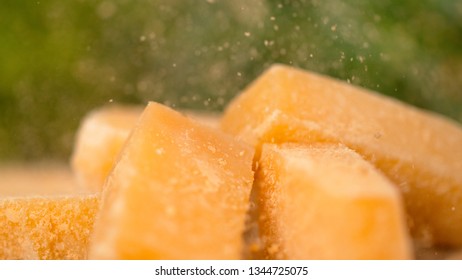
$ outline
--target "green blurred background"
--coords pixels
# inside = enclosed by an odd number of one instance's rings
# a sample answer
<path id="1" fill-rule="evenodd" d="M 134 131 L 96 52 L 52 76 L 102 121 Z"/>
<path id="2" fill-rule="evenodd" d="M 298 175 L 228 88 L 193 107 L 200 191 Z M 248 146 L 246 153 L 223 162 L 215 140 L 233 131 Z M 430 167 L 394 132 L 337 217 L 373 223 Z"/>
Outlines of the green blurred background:
<path id="1" fill-rule="evenodd" d="M 271 64 L 279 62 L 330 75 L 398 98 L 414 105 L 444 114 L 460 122 L 462 117 L 462 1 L 446 0 L 320 1 L 247 1 L 243 0 L 231 1 L 207 0 L 199 1 L 159 0 L 136 1 L 126 0 L 89 1 L 85 0 L 61 1 L 53 0 L 23 1 L 3 0 L 0 4 L 0 161 L 50 159 L 67 160 L 71 151 L 76 130 L 82 117 L 91 109 L 113 102 L 142 104 L 149 100 L 162 102 L 172 107 L 218 111 L 223 109 L 227 102 Z"/>

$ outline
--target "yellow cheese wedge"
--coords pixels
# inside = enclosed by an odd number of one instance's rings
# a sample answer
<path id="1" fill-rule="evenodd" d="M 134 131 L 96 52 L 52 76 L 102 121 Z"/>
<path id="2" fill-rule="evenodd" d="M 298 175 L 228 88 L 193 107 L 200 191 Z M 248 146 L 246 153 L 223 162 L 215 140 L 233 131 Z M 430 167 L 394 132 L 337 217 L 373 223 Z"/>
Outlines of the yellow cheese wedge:
<path id="1" fill-rule="evenodd" d="M 409 225 L 415 237 L 422 243 L 455 246 L 462 246 L 462 130 L 460 124 L 434 114 L 417 109 L 381 95 L 326 77 L 277 64 L 268 70 L 229 105 L 222 119 L 222 129 L 258 147 L 265 142 L 277 143 L 290 142 L 306 143 L 318 142 L 342 143 L 359 153 L 387 175 L 400 189 L 404 196 L 407 211 L 409 215 Z"/>
<path id="2" fill-rule="evenodd" d="M 104 182 L 112 167 L 116 159 L 132 128 L 142 111 L 141 107 L 131 106 L 113 105 L 97 109 L 88 114 L 83 121 L 79 129 L 73 154 L 71 158 L 71 165 L 81 187 L 93 191 L 100 191 L 104 184 Z"/>
<path id="3" fill-rule="evenodd" d="M 405 212 L 398 190 L 380 172 L 354 152 L 346 147 L 323 144 L 310 146 L 264 144 L 262 150 L 261 158 L 258 164 L 256 183 L 260 214 L 260 231 L 269 258 L 284 259 L 407 259 L 411 257 L 411 246 L 405 222 Z"/>
<path id="4" fill-rule="evenodd" d="M 54 165 L 38 166 L 9 166 L 0 168 L 0 259 L 86 259 L 88 244 L 98 206 L 99 197 L 95 194 L 86 194 L 78 192 L 71 173 L 67 168 Z"/>
<path id="5" fill-rule="evenodd" d="M 103 194 L 102 209 L 95 225 L 95 230 L 89 257 L 100 259 L 235 259 L 240 258 L 245 215 L 253 178 L 252 166 L 253 151 L 250 147 L 219 131 L 200 124 L 166 107 L 156 103 L 149 103 L 137 123 L 121 153 L 119 159 L 107 180 Z"/>
<path id="6" fill-rule="evenodd" d="M 88 114 L 84 119 L 76 137 L 76 142 L 71 161 L 71 165 L 81 187 L 93 191 L 100 191 L 104 183 L 135 123 L 144 108 L 140 106 L 116 105 L 111 105 L 96 109 Z M 184 111 L 185 115 L 204 124 L 215 128 L 219 127 L 219 115 L 206 112 L 188 111 Z"/>

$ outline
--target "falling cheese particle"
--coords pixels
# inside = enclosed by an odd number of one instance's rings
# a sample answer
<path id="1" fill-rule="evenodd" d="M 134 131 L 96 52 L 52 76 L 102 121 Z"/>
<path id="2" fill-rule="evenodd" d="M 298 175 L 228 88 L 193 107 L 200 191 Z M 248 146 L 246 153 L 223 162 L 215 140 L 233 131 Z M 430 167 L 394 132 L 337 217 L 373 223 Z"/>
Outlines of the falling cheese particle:
<path id="1" fill-rule="evenodd" d="M 259 162 L 256 179 L 260 219 L 260 230 L 266 249 L 267 257 L 278 259 L 408 259 L 412 256 L 410 241 L 405 223 L 404 207 L 397 189 L 379 172 L 371 165 L 350 149 L 344 147 L 324 144 L 309 146 L 264 144 Z"/>
<path id="2" fill-rule="evenodd" d="M 217 128 L 217 130 L 220 126 L 220 120 L 221 114 L 219 113 L 209 112 L 205 111 L 189 110 L 182 110 L 181 113 L 182 113 L 186 116 L 202 124 L 213 128 Z"/>
<path id="3" fill-rule="evenodd" d="M 272 67 L 251 85 L 229 105 L 222 119 L 222 128 L 259 148 L 262 143 L 278 143 L 291 142 L 306 143 L 319 142 L 342 143 L 359 153 L 389 177 L 400 189 L 404 196 L 410 227 L 414 237 L 422 243 L 427 245 L 462 246 L 462 130 L 459 124 L 440 116 L 415 108 L 381 95 L 326 77 L 289 67 L 277 65 Z"/>
<path id="4" fill-rule="evenodd" d="M 54 165 L 36 165 L 32 166 L 4 166 L 0 168 L 0 259 L 86 259 L 89 239 L 98 207 L 99 196 L 95 194 L 80 193 L 72 178 L 71 172 L 67 168 Z"/>
<path id="5" fill-rule="evenodd" d="M 221 132 L 198 123 L 166 107 L 156 103 L 149 103 L 138 121 L 106 183 L 103 193 L 102 209 L 96 223 L 90 254 L 90 258 L 107 259 L 237 259 L 241 256 L 245 214 L 248 207 L 248 201 L 253 178 L 252 166 L 253 151 L 250 147 Z"/>

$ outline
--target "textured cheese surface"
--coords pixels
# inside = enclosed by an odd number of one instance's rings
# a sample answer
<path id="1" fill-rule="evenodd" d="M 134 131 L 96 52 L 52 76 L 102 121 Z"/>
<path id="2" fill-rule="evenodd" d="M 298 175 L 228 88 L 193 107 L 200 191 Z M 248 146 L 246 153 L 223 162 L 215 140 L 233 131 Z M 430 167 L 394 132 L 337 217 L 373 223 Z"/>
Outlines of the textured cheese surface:
<path id="1" fill-rule="evenodd" d="M 342 143 L 359 153 L 387 175 L 400 189 L 404 195 L 406 207 L 409 217 L 409 225 L 415 237 L 425 244 L 454 245 L 462 246 L 462 130 L 460 124 L 434 114 L 417 109 L 386 97 L 330 78 L 284 66 L 276 65 L 268 70 L 229 105 L 222 119 L 222 128 L 259 148 L 262 143 L 274 143 L 295 142 L 302 143 L 319 142 Z"/>
<path id="2" fill-rule="evenodd" d="M 156 103 L 149 103 L 138 121 L 106 183 L 103 193 L 102 209 L 96 223 L 90 254 L 90 258 L 115 259 L 233 259 L 240 258 L 242 247 L 242 235 L 251 186 L 253 179 L 252 165 L 253 149 L 225 134 L 196 122 L 166 107 Z"/>
<path id="3" fill-rule="evenodd" d="M 87 255 L 88 244 L 98 206 L 99 197 L 95 194 L 82 193 L 78 190 L 70 172 L 66 167 L 54 165 L 21 166 L 4 166 L 0 168 L 0 259 L 85 259 Z"/>
<path id="4" fill-rule="evenodd" d="M 79 130 L 77 136 L 73 154 L 71 158 L 71 165 L 80 185 L 84 189 L 95 191 L 101 190 L 107 177 L 132 129 L 144 109 L 140 106 L 118 105 L 110 105 L 94 110 L 85 117 Z M 189 111 L 182 112 L 189 117 L 211 127 L 219 127 L 219 115 L 207 112 Z"/>
<path id="5" fill-rule="evenodd" d="M 319 144 L 310 146 L 296 145 L 278 145 L 264 144 L 256 176 L 256 182 L 260 215 L 260 230 L 268 258 L 285 259 L 406 259 L 411 257 L 411 246 L 405 222 L 404 206 L 397 190 L 386 178 L 371 165 L 350 149 L 336 145 Z"/>
<path id="6" fill-rule="evenodd" d="M 142 107 L 116 105 L 112 105 L 94 110 L 85 117 L 79 130 L 77 136 L 73 154 L 71 158 L 71 166 L 82 188 L 94 191 L 100 191 L 106 178 L 110 171 L 132 128 L 142 111 Z"/>

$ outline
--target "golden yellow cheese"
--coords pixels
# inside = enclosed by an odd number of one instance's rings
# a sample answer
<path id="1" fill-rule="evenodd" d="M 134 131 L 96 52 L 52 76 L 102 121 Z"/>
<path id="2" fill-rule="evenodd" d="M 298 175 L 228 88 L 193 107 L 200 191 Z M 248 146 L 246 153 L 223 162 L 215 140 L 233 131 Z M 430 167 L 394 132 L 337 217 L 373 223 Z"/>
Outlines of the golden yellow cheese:
<path id="1" fill-rule="evenodd" d="M 71 157 L 71 165 L 74 173 L 83 189 L 87 189 L 93 191 L 100 191 L 118 156 L 136 121 L 144 108 L 140 106 L 118 105 L 109 105 L 94 110 L 85 117 L 78 131 L 75 145 L 73 153 Z M 215 128 L 219 127 L 219 115 L 207 112 L 189 111 L 183 111 L 185 115 L 204 124 Z"/>
<path id="2" fill-rule="evenodd" d="M 55 165 L 45 165 L 21 166 L 4 166 L 0 168 L 0 259 L 85 259 L 87 255 L 88 244 L 98 206 L 99 196 L 95 194 L 81 193 L 72 179 L 72 174 L 67 168 Z"/>
<path id="3" fill-rule="evenodd" d="M 414 237 L 424 244 L 437 244 L 447 246 L 462 246 L 462 130 L 460 124 L 435 114 L 418 109 L 384 96 L 326 77 L 282 65 L 276 65 L 269 69 L 232 102 L 226 110 L 221 122 L 223 130 L 233 134 L 259 148 L 262 143 L 277 143 L 292 142 L 305 143 L 318 142 L 341 143 L 359 153 L 383 172 L 398 186 L 404 196 L 408 217 L 408 222 Z"/>
<path id="4" fill-rule="evenodd" d="M 142 108 L 135 106 L 112 105 L 96 109 L 88 114 L 84 119 L 78 131 L 75 145 L 71 160 L 71 165 L 74 173 L 81 187 L 93 191 L 100 191 L 106 178 L 110 171 L 132 128 L 142 111 Z"/>
<path id="5" fill-rule="evenodd" d="M 253 154 L 252 148 L 217 130 L 200 124 L 162 105 L 150 102 L 142 114 L 125 145 L 113 170 L 107 180 L 103 191 L 102 208 L 95 225 L 94 237 L 91 242 L 90 257 L 98 259 L 237 259 L 241 256 L 245 214 L 248 207 L 248 201 L 254 174 L 251 169 Z"/>
<path id="6" fill-rule="evenodd" d="M 282 145 L 264 144 L 256 173 L 257 200 L 259 205 L 259 228 L 267 257 L 274 259 L 407 259 L 412 257 L 412 249 L 405 222 L 405 212 L 398 190 L 377 170 L 353 151 L 343 146 L 326 144 L 317 144 L 308 146 L 289 144 Z"/>

